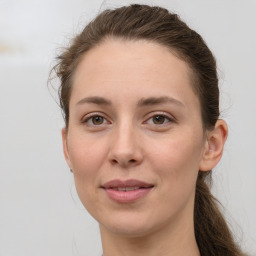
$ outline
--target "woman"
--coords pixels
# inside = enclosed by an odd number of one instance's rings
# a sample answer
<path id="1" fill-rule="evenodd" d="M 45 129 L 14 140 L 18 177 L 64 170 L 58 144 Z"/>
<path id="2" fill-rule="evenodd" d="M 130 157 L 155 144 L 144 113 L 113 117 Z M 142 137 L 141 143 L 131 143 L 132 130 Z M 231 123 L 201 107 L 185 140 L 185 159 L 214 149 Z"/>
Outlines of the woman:
<path id="1" fill-rule="evenodd" d="M 209 188 L 212 170 L 220 160 L 228 133 L 226 123 L 219 118 L 219 93 L 215 59 L 202 38 L 175 15 L 162 8 L 143 5 L 132 5 L 112 10 L 107 10 L 96 17 L 58 58 L 58 62 L 54 69 L 61 81 L 59 92 L 60 102 L 66 125 L 62 132 L 64 154 L 66 161 L 73 173 L 78 194 L 84 206 L 99 223 L 104 256 L 133 255 L 188 255 L 192 256 L 205 255 L 244 255 L 236 244 L 228 227 Z"/>

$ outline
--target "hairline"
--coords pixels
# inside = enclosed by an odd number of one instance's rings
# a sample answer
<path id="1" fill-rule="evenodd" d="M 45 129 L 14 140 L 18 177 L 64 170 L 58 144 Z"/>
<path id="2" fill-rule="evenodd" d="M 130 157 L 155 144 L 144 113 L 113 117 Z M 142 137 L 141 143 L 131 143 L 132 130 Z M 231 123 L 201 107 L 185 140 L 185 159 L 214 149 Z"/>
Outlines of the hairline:
<path id="1" fill-rule="evenodd" d="M 200 94 L 200 93 L 196 85 L 196 84 L 201 82 L 198 76 L 198 73 L 194 67 L 189 60 L 189 58 L 182 53 L 179 49 L 165 44 L 159 40 L 133 36 L 126 36 L 110 34 L 106 34 L 97 42 L 93 45 L 90 46 L 87 51 L 82 52 L 75 61 L 73 65 L 73 70 L 70 74 L 70 78 L 68 79 L 67 84 L 70 88 L 68 96 L 68 112 L 69 112 L 70 106 L 70 100 L 72 92 L 74 79 L 78 67 L 82 60 L 90 51 L 99 47 L 110 40 L 118 40 L 122 42 L 150 42 L 159 46 L 161 46 L 165 48 L 172 54 L 176 57 L 184 62 L 188 65 L 188 77 L 190 80 L 192 89 L 195 95 L 198 99 L 200 104 L 200 108 L 203 128 L 205 131 L 206 129 L 204 122 L 203 114 L 202 105 Z M 68 120 L 66 120 L 66 126 L 68 129 L 69 117 L 70 117 L 69 113 L 68 114 Z"/>

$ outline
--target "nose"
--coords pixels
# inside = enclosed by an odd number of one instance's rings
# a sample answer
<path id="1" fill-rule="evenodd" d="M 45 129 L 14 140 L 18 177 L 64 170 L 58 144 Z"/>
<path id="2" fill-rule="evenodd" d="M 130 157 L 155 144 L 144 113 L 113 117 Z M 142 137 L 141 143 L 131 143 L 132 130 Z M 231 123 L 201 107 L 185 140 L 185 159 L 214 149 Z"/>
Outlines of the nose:
<path id="1" fill-rule="evenodd" d="M 124 127 L 124 126 L 117 128 L 113 134 L 110 144 L 109 156 L 109 160 L 112 165 L 114 165 L 119 166 L 123 168 L 127 168 L 139 165 L 143 160 L 143 154 L 141 144 L 139 140 L 139 135 L 135 128 L 131 125 L 128 127 L 129 126 Z"/>

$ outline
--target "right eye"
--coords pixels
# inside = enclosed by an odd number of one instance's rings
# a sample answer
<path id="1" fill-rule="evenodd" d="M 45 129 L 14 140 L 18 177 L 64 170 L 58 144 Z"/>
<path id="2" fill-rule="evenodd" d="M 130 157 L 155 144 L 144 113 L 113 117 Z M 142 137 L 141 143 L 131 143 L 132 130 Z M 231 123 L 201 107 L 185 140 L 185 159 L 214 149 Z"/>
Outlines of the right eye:
<path id="1" fill-rule="evenodd" d="M 100 116 L 94 116 L 90 118 L 87 122 L 89 122 L 94 125 L 100 125 L 104 123 L 104 118 Z"/>
<path id="2" fill-rule="evenodd" d="M 83 120 L 83 124 L 84 123 L 89 126 L 98 126 L 108 124 L 110 123 L 106 118 L 100 115 L 96 114 L 92 114 L 88 116 Z"/>

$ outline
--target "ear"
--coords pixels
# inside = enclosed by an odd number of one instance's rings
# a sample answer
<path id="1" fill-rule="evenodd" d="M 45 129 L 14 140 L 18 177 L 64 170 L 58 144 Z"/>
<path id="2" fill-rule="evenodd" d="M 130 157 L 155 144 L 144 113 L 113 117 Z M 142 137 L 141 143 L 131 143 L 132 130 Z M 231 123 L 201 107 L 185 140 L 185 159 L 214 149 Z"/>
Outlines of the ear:
<path id="1" fill-rule="evenodd" d="M 219 119 L 216 123 L 214 129 L 208 132 L 207 133 L 206 145 L 203 154 L 202 158 L 200 162 L 200 171 L 208 171 L 213 169 L 221 159 L 223 152 L 224 145 L 227 138 L 228 132 L 228 128 L 226 122 L 223 120 Z"/>
<path id="2" fill-rule="evenodd" d="M 64 156 L 67 163 L 70 169 L 72 169 L 72 167 L 69 155 L 68 146 L 67 138 L 68 134 L 67 132 L 67 128 L 63 128 L 62 131 L 62 136 L 63 150 Z"/>

